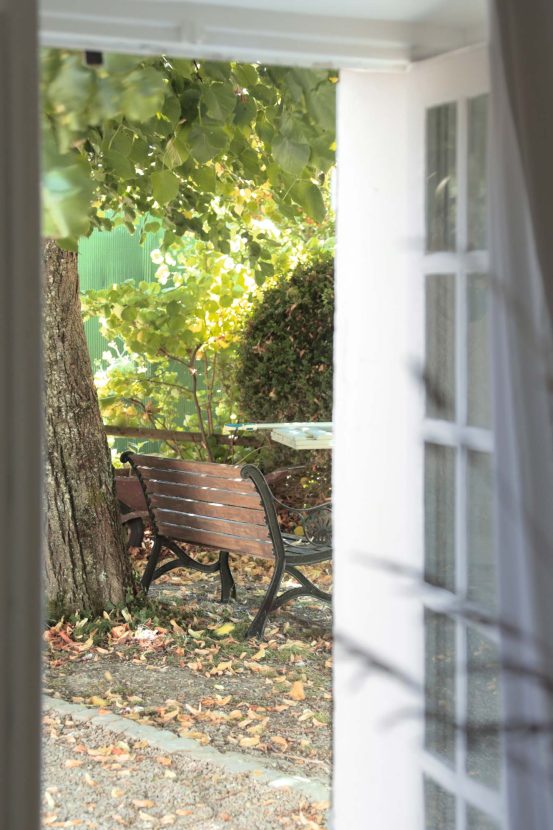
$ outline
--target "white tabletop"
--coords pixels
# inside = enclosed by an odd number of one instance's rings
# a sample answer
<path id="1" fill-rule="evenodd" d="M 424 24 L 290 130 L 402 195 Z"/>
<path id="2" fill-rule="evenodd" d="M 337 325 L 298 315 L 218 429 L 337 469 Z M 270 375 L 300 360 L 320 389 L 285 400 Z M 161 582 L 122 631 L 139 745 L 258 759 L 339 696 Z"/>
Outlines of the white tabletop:
<path id="1" fill-rule="evenodd" d="M 298 422 L 282 423 L 274 422 L 272 423 L 260 423 L 226 424 L 224 432 L 270 430 L 270 436 L 272 440 L 297 450 L 315 450 L 332 448 L 332 422 Z"/>

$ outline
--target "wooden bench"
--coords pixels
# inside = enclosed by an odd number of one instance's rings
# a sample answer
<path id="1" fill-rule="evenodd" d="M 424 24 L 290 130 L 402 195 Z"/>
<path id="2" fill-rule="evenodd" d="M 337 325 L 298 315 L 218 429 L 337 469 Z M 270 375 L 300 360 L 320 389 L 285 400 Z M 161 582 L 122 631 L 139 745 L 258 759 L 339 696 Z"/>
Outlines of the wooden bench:
<path id="1" fill-rule="evenodd" d="M 272 577 L 261 606 L 247 632 L 247 636 L 262 637 L 268 615 L 286 602 L 302 595 L 312 596 L 330 603 L 332 595 L 317 588 L 299 568 L 303 566 L 330 560 L 332 555 L 331 541 L 325 537 L 331 511 L 328 504 L 305 510 L 295 510 L 303 519 L 306 535 L 302 537 L 282 533 L 279 527 L 274 498 L 260 470 L 252 464 L 239 466 L 176 460 L 157 456 L 137 454 L 128 451 L 121 454 L 121 460 L 131 465 L 143 488 L 154 533 L 154 544 L 142 578 L 142 585 L 147 591 L 152 581 L 176 567 L 183 566 L 207 573 L 219 572 L 221 581 L 221 602 L 228 602 L 231 597 L 236 598 L 236 590 L 229 564 L 229 553 L 250 555 L 274 561 Z M 178 541 L 220 551 L 217 562 L 207 565 L 197 561 L 179 546 Z M 291 588 L 277 595 L 285 572 L 299 582 L 299 587 Z M 176 558 L 157 567 L 162 548 L 171 549 Z M 323 516 L 322 523 L 313 520 L 317 516 Z"/>

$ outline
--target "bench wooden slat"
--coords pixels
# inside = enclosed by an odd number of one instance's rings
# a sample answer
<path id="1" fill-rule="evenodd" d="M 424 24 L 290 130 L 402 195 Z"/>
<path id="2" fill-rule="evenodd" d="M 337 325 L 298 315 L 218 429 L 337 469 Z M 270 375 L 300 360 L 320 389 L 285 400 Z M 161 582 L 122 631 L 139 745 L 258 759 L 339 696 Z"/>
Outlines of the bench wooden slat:
<path id="1" fill-rule="evenodd" d="M 232 491 L 210 489 L 202 487 L 148 480 L 146 484 L 148 494 L 171 495 L 191 500 L 223 505 L 250 508 L 262 508 L 261 499 L 255 491 L 250 494 L 237 493 Z"/>
<path id="2" fill-rule="evenodd" d="M 171 539 L 176 539 L 200 546 L 204 545 L 217 549 L 240 553 L 247 553 L 267 559 L 274 559 L 272 543 L 240 538 L 233 536 L 196 529 L 192 529 L 173 524 L 168 523 L 158 525 L 158 530 L 161 535 Z"/>
<path id="3" fill-rule="evenodd" d="M 237 480 L 212 476 L 203 476 L 197 473 L 191 472 L 172 470 L 161 470 L 149 468 L 140 468 L 140 473 L 143 479 L 149 481 L 153 480 L 158 481 L 182 484 L 192 486 L 209 488 L 214 490 L 231 491 L 246 494 L 251 494 L 257 492 L 251 481 L 241 479 Z"/>
<path id="4" fill-rule="evenodd" d="M 214 504 L 207 502 L 187 500 L 173 496 L 152 494 L 150 500 L 153 507 L 179 511 L 200 516 L 227 519 L 233 521 L 266 526 L 265 514 L 263 508 L 251 508 Z"/>
<path id="5" fill-rule="evenodd" d="M 163 509 L 155 509 L 156 521 L 158 525 L 170 523 L 184 527 L 226 534 L 239 537 L 264 541 L 271 541 L 267 527 L 218 519 L 209 517 L 187 514 L 180 511 L 174 511 Z"/>
<path id="6" fill-rule="evenodd" d="M 220 478 L 241 479 L 240 471 L 241 467 L 237 465 L 229 465 L 207 462 L 197 462 L 185 460 L 166 458 L 160 456 L 140 454 L 133 454 L 132 459 L 134 464 L 140 467 L 150 467 L 158 469 L 192 472 L 204 475 L 212 475 Z"/>

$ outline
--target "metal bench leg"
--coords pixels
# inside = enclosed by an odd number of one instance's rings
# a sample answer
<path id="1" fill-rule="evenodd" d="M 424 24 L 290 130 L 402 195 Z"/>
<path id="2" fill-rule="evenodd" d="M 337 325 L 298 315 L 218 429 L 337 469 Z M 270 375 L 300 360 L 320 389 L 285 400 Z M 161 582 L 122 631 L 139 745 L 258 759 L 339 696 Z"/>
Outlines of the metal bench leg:
<path id="1" fill-rule="evenodd" d="M 147 564 L 143 574 L 141 582 L 143 589 L 147 592 L 150 586 L 158 560 L 162 545 L 161 540 L 156 535 L 152 550 L 148 558 Z"/>
<path id="2" fill-rule="evenodd" d="M 221 591 L 221 603 L 228 603 L 231 598 L 236 599 L 236 586 L 229 565 L 229 553 L 226 551 L 221 551 L 219 559 L 220 567 Z"/>
<path id="3" fill-rule="evenodd" d="M 267 592 L 259 609 L 246 634 L 246 638 L 255 637 L 262 639 L 268 615 L 273 609 L 273 602 L 275 597 L 278 592 L 285 568 L 285 558 L 276 557 L 275 568 Z"/>

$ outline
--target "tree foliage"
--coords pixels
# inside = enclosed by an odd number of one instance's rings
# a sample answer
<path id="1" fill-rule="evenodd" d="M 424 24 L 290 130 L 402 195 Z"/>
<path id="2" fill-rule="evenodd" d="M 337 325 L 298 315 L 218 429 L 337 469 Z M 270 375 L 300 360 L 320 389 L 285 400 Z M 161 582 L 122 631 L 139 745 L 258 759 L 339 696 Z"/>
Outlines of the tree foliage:
<path id="1" fill-rule="evenodd" d="M 102 332 L 111 344 L 96 378 L 104 420 L 115 425 L 149 425 L 166 429 L 187 429 L 200 432 L 203 439 L 199 457 L 216 458 L 226 451 L 212 438 L 235 414 L 226 381 L 232 362 L 232 351 L 262 290 L 256 286 L 252 269 L 235 261 L 231 255 L 215 255 L 193 240 L 188 240 L 188 245 L 174 246 L 167 252 L 153 251 L 154 261 L 159 265 L 154 283 L 128 281 L 104 290 L 87 292 L 83 300 L 85 315 L 100 317 Z M 313 237 L 305 242 L 282 233 L 276 259 L 284 281 L 299 257 L 332 250 L 334 238 L 327 236 L 330 227 L 325 227 L 320 239 Z M 175 445 L 170 448 L 183 457 L 198 452 L 198 446 Z M 192 413 L 182 419 L 183 401 L 192 403 Z"/>
<path id="2" fill-rule="evenodd" d="M 334 291 L 334 272 L 332 259 L 327 256 L 298 266 L 290 279 L 282 278 L 265 290 L 255 305 L 239 339 L 236 356 L 235 393 L 241 414 L 246 420 L 261 421 L 287 421 L 332 420 L 332 370 Z"/>
<path id="3" fill-rule="evenodd" d="M 233 238 L 240 237 L 240 257 L 252 265 L 257 283 L 273 272 L 271 240 L 261 219 L 279 226 L 322 222 L 326 214 L 328 173 L 334 162 L 335 74 L 326 71 L 107 54 L 103 66 L 86 67 L 79 53 L 45 49 L 42 64 L 42 85 L 44 124 L 43 203 L 45 235 L 58 239 L 61 245 L 74 249 L 78 237 L 96 228 L 111 229 L 114 211 L 131 230 L 138 216 L 148 213 L 151 219 L 144 230 L 164 229 L 164 248 L 189 232 L 220 254 L 230 254 Z"/>

